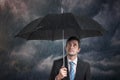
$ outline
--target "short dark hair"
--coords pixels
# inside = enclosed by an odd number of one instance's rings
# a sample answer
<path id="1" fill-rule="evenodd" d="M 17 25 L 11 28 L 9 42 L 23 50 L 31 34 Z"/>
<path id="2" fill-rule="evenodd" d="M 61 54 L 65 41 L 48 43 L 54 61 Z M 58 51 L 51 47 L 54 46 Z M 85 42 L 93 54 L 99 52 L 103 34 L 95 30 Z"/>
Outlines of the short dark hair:
<path id="1" fill-rule="evenodd" d="M 68 38 L 66 44 L 70 41 L 75 40 L 78 42 L 79 48 L 80 46 L 80 42 L 79 38 L 75 36 L 72 36 Z"/>

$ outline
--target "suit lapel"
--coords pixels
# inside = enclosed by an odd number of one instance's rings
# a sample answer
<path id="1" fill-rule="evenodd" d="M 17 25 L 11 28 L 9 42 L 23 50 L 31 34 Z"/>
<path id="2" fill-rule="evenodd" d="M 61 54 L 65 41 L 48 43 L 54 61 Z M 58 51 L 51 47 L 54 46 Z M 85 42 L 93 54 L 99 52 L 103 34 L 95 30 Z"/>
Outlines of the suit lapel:
<path id="1" fill-rule="evenodd" d="M 80 59 L 78 58 L 76 70 L 75 80 L 81 80 L 82 78 L 83 70 L 84 68 L 82 63 Z"/>
<path id="2" fill-rule="evenodd" d="M 78 58 L 77 65 L 76 69 L 75 80 L 82 80 L 83 78 L 84 66 L 82 65 L 84 65 L 82 61 Z M 62 80 L 70 80 L 69 76 L 69 72 L 68 65 L 67 57 L 65 57 L 65 66 L 67 69 L 67 77 L 66 77 Z"/>

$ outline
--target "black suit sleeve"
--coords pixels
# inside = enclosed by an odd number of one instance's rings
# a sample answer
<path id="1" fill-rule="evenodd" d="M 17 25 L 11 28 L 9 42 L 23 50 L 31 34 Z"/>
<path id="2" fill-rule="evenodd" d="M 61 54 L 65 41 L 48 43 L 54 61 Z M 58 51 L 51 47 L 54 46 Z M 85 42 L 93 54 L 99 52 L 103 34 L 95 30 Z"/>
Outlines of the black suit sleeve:
<path id="1" fill-rule="evenodd" d="M 85 76 L 85 80 L 91 80 L 90 68 L 90 64 L 87 64 L 87 67 Z"/>
<path id="2" fill-rule="evenodd" d="M 55 78 L 59 72 L 59 68 L 57 63 L 58 62 L 54 61 L 51 71 L 50 75 L 49 80 L 55 80 Z"/>
<path id="3" fill-rule="evenodd" d="M 55 62 L 54 62 L 52 67 L 50 75 L 49 80 L 55 80 L 56 72 L 55 68 L 56 70 L 55 66 Z"/>

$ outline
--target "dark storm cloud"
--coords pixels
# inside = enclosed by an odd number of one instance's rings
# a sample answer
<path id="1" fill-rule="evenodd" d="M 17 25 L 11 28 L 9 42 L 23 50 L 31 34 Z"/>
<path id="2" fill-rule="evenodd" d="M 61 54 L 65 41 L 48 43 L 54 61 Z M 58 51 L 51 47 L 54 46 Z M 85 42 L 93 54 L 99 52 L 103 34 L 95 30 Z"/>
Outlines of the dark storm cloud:
<path id="1" fill-rule="evenodd" d="M 2 26 L 5 25 L 5 29 L 7 30 L 8 34 L 7 34 L 9 39 L 8 42 L 9 42 L 11 47 L 10 47 L 11 49 L 15 47 L 16 46 L 17 46 L 21 45 L 25 43 L 25 40 L 21 40 L 17 38 L 14 37 L 21 29 L 31 21 L 41 16 L 44 16 L 49 13 L 53 12 L 53 13 L 58 11 L 57 7 L 59 3 L 59 0 L 58 2 L 55 0 L 50 0 L 52 1 L 46 0 L 33 0 L 35 1 L 31 0 L 28 1 L 24 0 L 17 1 L 15 0 L 11 0 L 7 1 L 9 0 L 4 1 L 6 0 L 1 0 L 0 7 L 1 13 L 2 11 L 1 15 L 2 13 L 1 17 L 3 18 L 0 18 L 5 20 L 2 20 L 2 24 L 3 22 Z M 2 17 L 6 16 L 5 17 L 5 18 Z"/>
<path id="2" fill-rule="evenodd" d="M 119 16 L 120 12 L 120 5 L 119 7 L 120 1 L 118 0 L 112 1 L 112 0 L 110 1 L 106 0 L 106 2 L 107 3 L 103 4 L 103 7 L 99 13 L 99 14 L 94 17 L 94 19 L 98 21 L 107 31 L 107 32 L 102 38 L 98 38 L 98 41 L 99 46 L 101 46 L 101 49 L 99 50 L 108 50 L 106 51 L 111 50 L 109 51 L 113 50 L 115 52 L 113 53 L 119 52 L 119 51 L 118 47 L 119 49 L 119 44 L 116 45 L 118 46 L 115 46 L 111 45 L 118 42 L 119 43 L 118 35 L 116 35 L 120 33 L 119 29 L 120 30 L 119 26 L 120 24 L 119 25 L 120 21 L 120 14 Z M 100 44 L 99 43 L 101 43 L 102 40 L 102 44 Z"/>
<path id="3" fill-rule="evenodd" d="M 44 41 L 36 40 L 34 41 L 28 41 L 20 46 L 16 46 L 14 49 L 13 51 L 12 49 L 11 56 L 14 57 L 18 57 L 18 59 L 21 59 L 21 57 L 25 60 L 32 60 L 33 59 L 40 63 L 39 61 L 40 61 L 47 58 L 48 56 L 53 55 L 53 57 L 57 56 L 62 55 L 62 44 L 61 43 L 63 42 L 59 41 L 53 41 L 55 42 L 49 41 Z"/>
<path id="4" fill-rule="evenodd" d="M 17 4 L 19 4 L 19 2 L 12 0 L 12 2 L 4 0 L 1 0 L 0 7 L 1 8 L 0 11 L 1 11 L 0 15 L 1 19 L 0 17 L 1 21 L 2 24 L 1 24 L 3 28 L 0 29 L 3 31 L 4 31 L 4 27 L 6 32 L 4 33 L 7 34 L 3 36 L 6 37 L 7 41 L 6 43 L 8 44 L 7 47 L 8 45 L 8 50 L 7 51 L 11 50 L 14 46 L 14 38 L 15 32 L 18 31 L 16 30 L 21 28 L 15 28 L 20 26 L 23 25 L 23 21 L 24 23 L 23 19 L 21 19 L 18 17 L 16 16 L 19 15 L 19 16 L 21 15 L 16 13 L 20 13 L 16 10 L 18 9 L 15 7 L 15 2 Z M 18 7 L 20 5 L 16 6 Z"/>
<path id="5" fill-rule="evenodd" d="M 119 47 L 120 43 L 120 35 L 119 37 L 120 31 L 120 25 L 118 25 L 118 27 L 115 32 L 111 40 L 111 46 L 117 46 L 118 45 Z"/>
<path id="6" fill-rule="evenodd" d="M 0 74 L 6 79 L 6 75 L 8 75 L 9 79 L 13 80 L 17 79 L 18 80 L 27 80 L 25 79 L 32 80 L 47 80 L 47 78 L 51 69 L 53 60 L 54 60 L 60 57 L 62 53 L 62 41 L 48 42 L 50 41 L 26 41 L 23 39 L 18 38 L 14 38 L 14 35 L 18 33 L 23 27 L 31 21 L 37 18 L 45 15 L 49 13 L 60 13 L 60 7 L 63 7 L 65 13 L 66 12 L 72 12 L 78 15 L 82 14 L 83 15 L 91 16 L 95 20 L 101 24 L 107 31 L 104 36 L 91 38 L 82 39 L 81 42 L 81 51 L 79 55 L 80 57 L 91 64 L 92 74 L 96 76 L 97 76 L 94 80 L 102 80 L 104 79 L 98 78 L 105 75 L 104 80 L 106 79 L 108 80 L 110 76 L 114 76 L 111 78 L 118 80 L 120 79 L 120 77 L 117 77 L 120 72 L 119 68 L 120 66 L 119 62 L 120 60 L 120 54 L 119 56 L 120 50 L 119 51 L 120 43 L 120 36 L 119 38 L 120 30 L 120 1 L 118 0 L 62 0 L 62 4 L 59 0 L 6 0 L 1 0 L 0 3 L 0 21 L 2 21 L 0 24 L 0 30 L 1 34 L 0 35 L 3 39 L 1 40 L 0 38 L 0 42 L 3 44 L 4 39 L 10 40 L 5 42 L 4 43 L 8 42 L 8 45 L 9 43 L 11 47 L 9 47 L 10 51 L 9 53 L 5 52 L 0 52 L 0 58 L 1 60 L 0 65 L 2 65 L 1 69 L 3 73 Z M 6 54 L 8 55 L 4 55 L 4 53 Z M 43 76 L 46 75 L 46 77 Z M 2 79 L 1 76 L 0 79 Z"/>
<path id="7" fill-rule="evenodd" d="M 17 1 L 15 0 L 11 0 L 7 1 L 1 0 L 2 3 L 1 4 L 3 10 L 5 7 L 5 5 L 7 5 L 14 16 L 14 17 L 18 19 L 21 18 L 27 22 L 28 22 L 32 19 L 33 19 L 37 18 L 41 16 L 45 16 L 47 14 L 51 12 L 57 12 L 58 10 L 58 8 L 57 8 L 59 4 L 59 1 L 53 0 L 49 1 L 51 0 L 33 0 L 35 1 L 31 0 L 28 1 L 24 0 Z"/>
<path id="8" fill-rule="evenodd" d="M 100 50 L 100 52 L 96 51 L 95 51 L 91 49 L 92 50 L 88 52 L 80 55 L 81 58 L 86 61 L 90 63 L 91 64 L 91 68 L 93 76 L 93 77 L 96 76 L 101 76 L 99 75 L 104 76 L 111 76 L 115 78 L 115 76 L 117 76 L 120 72 L 119 68 L 120 66 L 120 62 L 119 64 L 120 58 L 119 51 L 120 53 L 119 49 L 114 48 L 110 48 L 105 50 Z"/>
<path id="9" fill-rule="evenodd" d="M 60 6 L 59 0 L 33 0 L 35 1 L 31 0 L 29 2 L 25 2 L 28 3 L 29 7 L 29 9 L 34 16 L 36 13 L 37 16 L 41 16 L 39 15 L 44 16 L 49 13 L 56 13 L 60 10 L 58 10 L 59 4 Z"/>
<path id="10" fill-rule="evenodd" d="M 8 49 L 8 45 L 6 44 L 8 44 L 8 40 L 7 39 L 8 35 L 6 30 L 4 26 L 4 24 L 3 26 L 1 22 L 0 25 L 0 50 L 7 50 Z"/>
<path id="11" fill-rule="evenodd" d="M 9 38 L 8 40 L 9 34 L 8 29 L 8 25 L 10 25 L 10 23 L 8 19 L 12 17 L 11 16 L 13 15 L 9 14 L 9 10 L 7 8 L 3 7 L 4 4 L 1 5 L 0 3 L 0 48 L 2 48 L 4 50 L 8 50 L 9 46 Z M 3 10 L 3 8 L 4 8 L 4 9 Z"/>
<path id="12" fill-rule="evenodd" d="M 89 62 L 91 66 L 92 79 L 95 80 L 99 80 L 103 79 L 101 80 L 106 80 L 106 79 L 110 80 L 110 78 L 119 80 L 120 78 L 119 79 L 118 75 L 120 72 L 119 68 L 120 66 L 120 62 L 119 64 L 120 58 L 120 57 L 119 53 L 115 55 L 115 52 L 111 50 L 108 49 L 108 51 L 104 51 L 106 52 L 100 50 L 100 51 L 101 52 L 92 50 L 83 54 L 79 54 L 80 58 L 87 62 Z"/>
<path id="13" fill-rule="evenodd" d="M 120 10 L 120 5 L 119 7 L 120 1 L 118 0 L 112 0 L 110 1 L 106 1 L 106 3 L 102 5 L 102 7 L 98 14 L 94 17 L 96 21 L 97 20 L 100 24 L 102 24 L 104 28 L 105 26 L 105 29 L 109 31 L 114 30 L 117 28 L 120 21 L 120 14 L 119 16 Z"/>

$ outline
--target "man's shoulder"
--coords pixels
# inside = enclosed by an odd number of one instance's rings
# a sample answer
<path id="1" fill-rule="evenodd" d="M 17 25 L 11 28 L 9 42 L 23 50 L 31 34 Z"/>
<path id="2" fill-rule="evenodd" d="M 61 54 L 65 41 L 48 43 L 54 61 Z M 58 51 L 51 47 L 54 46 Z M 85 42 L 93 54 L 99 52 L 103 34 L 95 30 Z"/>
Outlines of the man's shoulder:
<path id="1" fill-rule="evenodd" d="M 63 62 L 63 58 L 59 58 L 59 59 L 54 60 L 54 66 L 57 66 L 55 67 L 60 68 L 62 66 Z"/>
<path id="2" fill-rule="evenodd" d="M 87 61 L 79 59 L 78 58 L 78 62 L 81 64 L 88 66 L 90 66 L 90 65 Z"/>
<path id="3" fill-rule="evenodd" d="M 59 58 L 55 60 L 53 61 L 55 62 L 62 62 L 63 60 L 63 58 Z"/>

